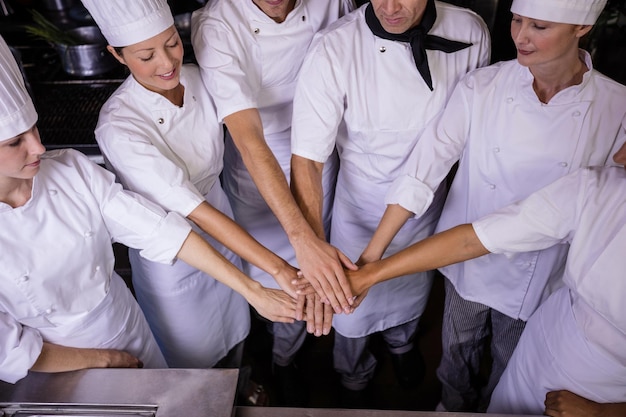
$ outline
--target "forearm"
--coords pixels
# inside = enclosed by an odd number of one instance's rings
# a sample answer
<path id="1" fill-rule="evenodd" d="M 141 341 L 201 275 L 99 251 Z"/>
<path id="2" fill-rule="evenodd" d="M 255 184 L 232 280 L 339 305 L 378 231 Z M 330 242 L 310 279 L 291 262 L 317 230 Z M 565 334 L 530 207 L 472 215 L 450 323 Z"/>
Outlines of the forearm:
<path id="1" fill-rule="evenodd" d="M 245 165 L 260 193 L 282 226 L 290 240 L 303 236 L 313 235 L 313 231 L 302 214 L 291 192 L 284 174 L 279 164 L 265 140 L 262 123 L 257 109 L 248 109 L 227 116 L 224 121 Z"/>
<path id="2" fill-rule="evenodd" d="M 291 162 L 291 191 L 304 217 L 320 239 L 326 239 L 323 224 L 323 195 L 322 176 L 324 164 L 296 155 L 292 155 Z"/>
<path id="3" fill-rule="evenodd" d="M 52 373 L 55 372 L 63 372 L 91 368 L 104 368 L 113 367 L 136 368 L 141 366 L 141 362 L 136 358 L 126 352 L 107 349 L 92 349 L 68 347 L 44 342 L 41 352 L 37 360 L 31 368 L 32 371 Z"/>
<path id="4" fill-rule="evenodd" d="M 422 240 L 387 258 L 365 265 L 363 269 L 367 269 L 366 278 L 363 283 L 368 288 L 377 283 L 385 281 L 399 276 L 431 270 L 484 255 L 490 252 L 482 244 L 478 238 L 471 224 L 464 224 Z"/>
<path id="5" fill-rule="evenodd" d="M 198 234 L 192 231 L 183 244 L 176 257 L 192 266 L 206 273 L 235 291 L 242 295 L 249 303 L 253 304 L 255 294 L 262 289 L 261 285 L 247 276 L 234 265 L 225 258 Z"/>
<path id="6" fill-rule="evenodd" d="M 289 267 L 288 263 L 261 244 L 237 223 L 220 211 L 216 209 L 206 202 L 203 202 L 193 211 L 189 214 L 188 218 L 200 227 L 204 231 L 245 260 L 261 269 L 271 275 L 275 276 L 285 269 Z"/>
<path id="7" fill-rule="evenodd" d="M 414 214 L 397 204 L 390 204 L 386 209 L 373 236 L 361 255 L 361 261 L 366 263 L 380 259 L 395 236 L 405 223 Z"/>
<path id="8" fill-rule="evenodd" d="M 244 297 L 249 304 L 256 309 L 259 314 L 271 321 L 293 322 L 296 317 L 296 300 L 282 291 L 265 288 L 247 276 L 213 248 L 199 235 L 192 231 L 183 244 L 177 256 L 190 265 L 212 276 Z"/>

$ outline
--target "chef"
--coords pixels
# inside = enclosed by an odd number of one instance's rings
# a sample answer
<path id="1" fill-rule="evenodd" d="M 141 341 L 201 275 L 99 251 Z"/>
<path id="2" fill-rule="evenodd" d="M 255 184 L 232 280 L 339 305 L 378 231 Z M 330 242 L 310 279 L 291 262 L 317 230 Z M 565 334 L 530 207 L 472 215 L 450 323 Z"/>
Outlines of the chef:
<path id="1" fill-rule="evenodd" d="M 223 166 L 223 129 L 217 119 L 214 106 L 201 80 L 197 66 L 182 65 L 183 51 L 182 42 L 173 24 L 173 18 L 166 0 L 143 0 L 128 4 L 124 1 L 94 1 L 84 0 L 85 4 L 109 43 L 109 50 L 120 62 L 128 67 L 131 74 L 102 108 L 95 135 L 106 160 L 124 186 L 157 203 L 167 211 L 174 211 L 188 218 L 194 229 L 235 265 L 241 269 L 240 255 L 272 274 L 284 289 L 291 290 L 290 280 L 297 276 L 294 268 L 262 246 L 232 220 L 232 210 L 218 178 Z M 240 366 L 243 342 L 250 328 L 249 308 L 243 298 L 213 278 L 182 262 L 168 265 L 152 262 L 140 256 L 137 250 L 131 249 L 129 254 L 137 298 L 170 367 L 205 368 L 217 365 L 236 367 Z"/>
<path id="2" fill-rule="evenodd" d="M 382 247 L 406 219 L 422 216 L 439 185 L 455 162 L 460 162 L 437 229 L 442 230 L 476 219 L 521 198 L 582 166 L 612 164 L 611 156 L 626 140 L 626 88 L 594 70 L 589 54 L 579 48 L 580 39 L 588 33 L 606 3 L 602 0 L 580 0 L 564 2 L 560 0 L 515 0 L 512 5 L 511 33 L 517 49 L 517 59 L 480 69 L 470 74 L 458 84 L 441 118 L 429 126 L 415 148 L 405 171 L 393 184 L 385 200 L 389 206 L 370 245 Z M 440 269 L 447 279 L 443 327 L 443 355 L 437 374 L 442 383 L 442 407 L 449 411 L 472 411 L 483 410 L 524 328 L 524 323 L 551 291 L 560 286 L 568 245 L 556 245 L 547 249 L 517 254 L 511 258 L 496 254 Z M 481 357 L 490 339 L 492 363 L 490 378 L 486 387 L 476 381 L 481 369 Z"/>
<path id="3" fill-rule="evenodd" d="M 555 411 L 563 408 L 571 416 L 622 416 L 626 407 L 626 313 L 623 301 L 626 288 L 623 277 L 626 264 L 624 253 L 626 246 L 626 172 L 622 166 L 581 168 L 534 193 L 520 202 L 509 205 L 470 224 L 463 224 L 433 236 L 381 261 L 369 264 L 350 276 L 356 292 L 366 291 L 369 286 L 396 276 L 474 258 L 491 252 L 510 257 L 517 253 L 540 250 L 565 243 L 569 251 L 564 269 L 563 286 L 551 294 L 530 317 L 519 342 L 492 396 L 487 413 L 535 415 L 565 415 Z M 465 276 L 466 281 L 476 278 Z"/>
<path id="4" fill-rule="evenodd" d="M 383 255 L 384 248 L 374 257 L 364 251 L 385 209 L 384 197 L 392 182 L 399 174 L 427 122 L 435 118 L 445 104 L 454 86 L 463 75 L 474 68 L 488 64 L 490 52 L 489 34 L 483 21 L 472 11 L 431 0 L 382 1 L 373 0 L 318 37 L 308 53 L 301 71 L 295 96 L 292 135 L 292 186 L 304 211 L 317 211 L 320 197 L 314 190 L 329 192 L 322 180 L 321 171 L 331 160 L 333 149 L 337 147 L 340 161 L 331 226 L 331 243 L 352 259 L 364 263 L 378 259 Z M 433 273 L 423 273 L 422 280 L 410 275 L 373 289 L 352 315 L 335 315 L 333 323 L 335 330 L 334 362 L 347 398 L 359 398 L 374 373 L 376 360 L 367 348 L 369 335 L 381 331 L 390 349 L 400 383 L 406 386 L 418 385 L 423 375 L 423 362 L 412 341 L 429 295 Z M 393 253 L 433 233 L 445 195 L 443 187 L 433 199 L 432 209 L 420 219 L 407 223 L 389 247 L 387 253 Z"/>
<path id="5" fill-rule="evenodd" d="M 245 0 L 241 1 L 213 0 L 192 15 L 192 41 L 205 84 L 216 104 L 218 117 L 227 127 L 224 173 L 224 186 L 233 207 L 236 220 L 261 243 L 290 263 L 298 266 L 322 295 L 339 311 L 349 311 L 350 290 L 345 281 L 342 265 L 354 266 L 347 258 L 326 243 L 325 232 L 329 224 L 330 205 L 336 170 L 334 163 L 329 163 L 323 177 L 326 192 L 319 204 L 324 206 L 324 224 L 319 230 L 313 230 L 299 209 L 289 189 L 291 148 L 290 137 L 292 102 L 297 76 L 305 53 L 314 34 L 353 9 L 353 0 Z M 273 336 L 273 368 L 278 382 L 284 389 L 278 388 L 279 401 L 285 405 L 304 405 L 305 399 L 294 390 L 302 392 L 302 383 L 297 381 L 297 369 L 293 359 L 305 340 L 306 330 L 303 323 L 289 324 L 274 323 L 269 330 Z M 245 271 L 265 286 L 275 288 L 278 284 L 269 274 L 249 263 L 244 263 Z M 324 333 L 331 330 L 329 322 Z M 340 288 L 339 279 L 345 284 Z"/>
<path id="6" fill-rule="evenodd" d="M 0 379 L 12 383 L 24 377 L 28 371 L 56 372 L 99 367 L 136 367 L 163 368 L 167 365 L 140 309 L 124 282 L 114 271 L 113 240 L 141 250 L 141 255 L 156 262 L 171 263 L 176 257 L 210 273 L 218 274 L 224 283 L 241 293 L 274 319 L 292 320 L 295 316 L 295 303 L 292 298 L 278 294 L 278 298 L 261 295 L 260 285 L 247 277 L 191 230 L 183 218 L 174 213 L 166 214 L 157 206 L 142 197 L 122 190 L 112 174 L 89 161 L 85 156 L 75 150 L 62 150 L 45 153 L 36 127 L 37 115 L 16 63 L 4 40 L 0 38 L 0 226 L 1 267 L 0 276 Z"/>

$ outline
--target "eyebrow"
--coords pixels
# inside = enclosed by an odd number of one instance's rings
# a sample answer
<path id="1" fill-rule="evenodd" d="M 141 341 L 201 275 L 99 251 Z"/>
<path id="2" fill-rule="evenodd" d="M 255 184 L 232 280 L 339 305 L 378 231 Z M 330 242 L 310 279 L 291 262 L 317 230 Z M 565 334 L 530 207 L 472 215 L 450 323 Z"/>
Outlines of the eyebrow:
<path id="1" fill-rule="evenodd" d="M 132 52 L 135 53 L 143 51 L 152 51 L 156 49 L 157 48 L 142 48 L 144 49 L 139 49 Z M 176 36 L 177 34 L 175 31 L 165 42 L 165 43 L 169 42 L 172 38 Z"/>

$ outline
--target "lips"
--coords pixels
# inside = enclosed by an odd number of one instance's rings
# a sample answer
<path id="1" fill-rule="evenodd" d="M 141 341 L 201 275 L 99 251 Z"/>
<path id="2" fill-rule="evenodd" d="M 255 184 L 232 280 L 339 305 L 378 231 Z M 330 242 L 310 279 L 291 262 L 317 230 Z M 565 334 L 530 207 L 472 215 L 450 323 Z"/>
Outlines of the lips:
<path id="1" fill-rule="evenodd" d="M 160 78 L 164 80 L 168 81 L 176 77 L 176 69 L 171 70 L 173 71 L 159 75 Z"/>

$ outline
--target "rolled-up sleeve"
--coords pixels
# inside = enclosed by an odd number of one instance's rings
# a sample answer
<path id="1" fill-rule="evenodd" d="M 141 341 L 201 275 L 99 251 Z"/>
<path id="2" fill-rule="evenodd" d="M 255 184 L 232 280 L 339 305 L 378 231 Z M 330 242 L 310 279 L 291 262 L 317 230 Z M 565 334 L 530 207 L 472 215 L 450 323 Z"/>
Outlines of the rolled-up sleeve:
<path id="1" fill-rule="evenodd" d="M 586 169 L 581 169 L 571 174 L 561 178 L 548 186 L 532 194 L 527 198 L 503 208 L 474 222 L 473 227 L 480 241 L 490 252 L 502 254 L 509 256 L 519 252 L 525 252 L 544 249 L 559 243 L 567 243 L 571 241 L 576 227 L 577 209 L 581 204 L 584 193 L 581 178 L 586 175 Z"/>
<path id="2" fill-rule="evenodd" d="M 123 189 L 112 173 L 94 164 L 85 157 L 76 152 L 69 152 L 66 157 L 74 157 L 73 165 L 90 186 L 90 191 L 100 208 L 102 216 L 112 240 L 141 250 L 141 255 L 150 260 L 162 263 L 172 263 L 185 240 L 191 230 L 190 224 L 178 214 L 173 212 L 167 213 L 158 205 L 135 193 Z"/>
<path id="3" fill-rule="evenodd" d="M 341 79 L 342 75 L 335 64 L 337 60 L 333 55 L 332 48 L 328 47 L 323 38 L 318 35 L 306 57 L 299 75 L 294 100 L 294 104 L 291 145 L 293 154 L 324 164 L 334 150 L 338 128 L 343 118 L 344 111 L 345 83 Z"/>
<path id="4" fill-rule="evenodd" d="M 0 339 L 0 379 L 10 383 L 14 383 L 26 376 L 29 370 L 36 361 L 41 353 L 43 342 L 42 338 L 36 330 L 22 325 L 5 312 L 0 311 L 0 334 L 3 336 Z"/>
<path id="5" fill-rule="evenodd" d="M 471 98 L 473 87 L 471 78 L 465 77 L 455 88 L 445 109 L 440 112 L 426 127 L 408 159 L 402 174 L 395 180 L 386 195 L 385 204 L 399 204 L 419 217 L 426 211 L 433 200 L 434 193 L 450 171 L 452 167 L 459 159 L 463 151 L 468 138 L 472 115 Z"/>

